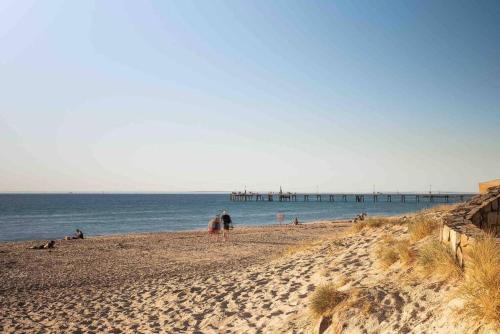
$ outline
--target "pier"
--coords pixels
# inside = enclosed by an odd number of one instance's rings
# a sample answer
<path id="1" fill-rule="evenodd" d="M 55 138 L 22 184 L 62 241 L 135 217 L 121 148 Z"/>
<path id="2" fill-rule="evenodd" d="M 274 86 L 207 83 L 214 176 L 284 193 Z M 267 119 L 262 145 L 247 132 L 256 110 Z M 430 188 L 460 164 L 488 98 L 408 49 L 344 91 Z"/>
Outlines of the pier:
<path id="1" fill-rule="evenodd" d="M 369 201 L 374 202 L 419 202 L 423 201 L 432 203 L 437 202 L 445 203 L 454 202 L 462 202 L 469 199 L 476 194 L 470 193 L 357 193 L 304 193 L 280 192 L 276 193 L 272 192 L 265 193 L 249 192 L 230 192 L 230 201 L 266 201 L 271 202 L 275 201 L 284 202 L 293 202 L 302 201 L 306 202 L 313 201 L 320 202 L 324 201 L 333 202 L 339 201 L 346 202 L 354 202 L 361 203 Z"/>

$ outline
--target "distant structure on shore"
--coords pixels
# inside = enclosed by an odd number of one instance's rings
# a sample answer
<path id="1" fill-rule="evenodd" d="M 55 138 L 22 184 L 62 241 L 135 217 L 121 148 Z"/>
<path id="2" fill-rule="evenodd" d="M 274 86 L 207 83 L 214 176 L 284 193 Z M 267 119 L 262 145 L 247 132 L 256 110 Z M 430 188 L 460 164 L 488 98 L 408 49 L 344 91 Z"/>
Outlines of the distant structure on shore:
<path id="1" fill-rule="evenodd" d="M 480 194 L 484 194 L 487 193 L 489 188 L 497 186 L 500 186 L 500 179 L 497 179 L 493 180 L 482 182 L 479 183 L 479 192 Z"/>

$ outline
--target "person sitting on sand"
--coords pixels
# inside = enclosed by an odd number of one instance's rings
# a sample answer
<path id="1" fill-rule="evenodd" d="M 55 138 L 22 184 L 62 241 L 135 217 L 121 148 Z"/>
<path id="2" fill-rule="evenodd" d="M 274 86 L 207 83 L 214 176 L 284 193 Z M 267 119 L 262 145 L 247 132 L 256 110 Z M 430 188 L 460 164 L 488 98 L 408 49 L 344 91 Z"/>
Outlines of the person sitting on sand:
<path id="1" fill-rule="evenodd" d="M 220 219 L 219 215 L 217 215 L 209 221 L 208 228 L 209 235 L 210 235 L 213 239 L 214 235 L 217 242 L 219 240 L 220 228 Z"/>
<path id="2" fill-rule="evenodd" d="M 73 236 L 73 239 L 84 239 L 83 232 L 81 230 L 77 229 L 76 230 Z"/>
<path id="3" fill-rule="evenodd" d="M 296 218 L 295 216 L 295 218 L 292 223 L 294 225 L 300 225 L 300 223 L 297 216 Z"/>
<path id="4" fill-rule="evenodd" d="M 78 229 L 76 229 L 75 233 L 71 236 L 65 236 L 64 240 L 80 239 L 84 239 L 84 236 L 82 231 Z"/>
<path id="5" fill-rule="evenodd" d="M 230 215 L 225 211 L 224 210 L 221 217 L 223 224 L 223 231 L 222 238 L 223 236 L 223 241 L 225 241 L 229 240 L 229 229 L 231 228 L 232 222 Z"/>

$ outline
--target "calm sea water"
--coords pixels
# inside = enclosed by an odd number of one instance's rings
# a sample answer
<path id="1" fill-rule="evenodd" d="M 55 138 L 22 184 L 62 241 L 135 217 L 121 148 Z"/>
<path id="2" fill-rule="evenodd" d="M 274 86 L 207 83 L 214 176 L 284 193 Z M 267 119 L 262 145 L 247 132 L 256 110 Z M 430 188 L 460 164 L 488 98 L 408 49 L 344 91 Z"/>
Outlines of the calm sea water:
<path id="1" fill-rule="evenodd" d="M 42 239 L 58 239 L 71 234 L 78 227 L 88 236 L 131 233 L 136 232 L 178 231 L 206 228 L 209 218 L 224 209 L 228 210 L 234 221 L 235 227 L 256 225 L 275 224 L 277 211 L 284 212 L 286 222 L 290 221 L 296 216 L 302 221 L 351 218 L 362 212 L 366 212 L 370 215 L 392 215 L 416 211 L 440 203 L 412 202 L 401 203 L 396 200 L 391 203 L 381 201 L 376 203 L 369 201 L 357 204 L 352 197 L 346 202 L 316 202 L 313 197 L 310 202 L 299 201 L 295 202 L 229 202 L 229 195 L 223 194 L 0 194 L 0 241 L 8 241 Z"/>

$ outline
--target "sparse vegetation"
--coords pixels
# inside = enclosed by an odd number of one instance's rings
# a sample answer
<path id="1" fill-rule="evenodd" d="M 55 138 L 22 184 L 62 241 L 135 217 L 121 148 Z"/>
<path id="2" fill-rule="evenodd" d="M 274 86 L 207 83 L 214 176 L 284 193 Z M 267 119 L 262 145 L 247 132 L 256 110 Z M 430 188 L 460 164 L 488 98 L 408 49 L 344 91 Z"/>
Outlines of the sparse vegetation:
<path id="1" fill-rule="evenodd" d="M 407 264 L 411 262 L 413 255 L 411 249 L 411 245 L 408 239 L 399 240 L 395 240 L 393 236 L 388 234 L 382 235 L 382 242 L 376 250 L 376 254 L 379 260 L 383 267 L 388 267 L 399 260 L 400 260 L 402 264 Z"/>
<path id="2" fill-rule="evenodd" d="M 318 317 L 332 314 L 337 306 L 344 300 L 345 300 L 348 294 L 338 291 L 336 287 L 333 283 L 329 283 L 317 287 L 312 296 L 310 302 L 310 309 L 313 316 Z"/>
<path id="3" fill-rule="evenodd" d="M 407 265 L 411 263 L 414 257 L 414 255 L 411 249 L 411 244 L 409 240 L 408 239 L 405 239 L 398 241 L 395 247 L 402 264 Z"/>
<path id="4" fill-rule="evenodd" d="M 476 242 L 469 253 L 470 257 L 467 263 L 465 278 L 458 291 L 459 295 L 465 302 L 462 312 L 470 319 L 479 324 L 486 324 L 494 326 L 498 330 L 500 330 L 500 248 L 493 237 L 489 236 Z"/>
<path id="5" fill-rule="evenodd" d="M 440 226 L 440 222 L 437 218 L 425 216 L 416 216 L 409 226 L 410 237 L 412 241 L 417 241 L 422 239 L 432 234 Z"/>
<path id="6" fill-rule="evenodd" d="M 376 254 L 379 260 L 382 265 L 383 266 L 387 268 L 388 267 L 399 260 L 399 256 L 395 248 L 391 246 L 386 246 L 382 245 L 376 249 Z"/>
<path id="7" fill-rule="evenodd" d="M 452 279 L 456 279 L 462 276 L 462 271 L 459 265 L 455 260 L 453 255 L 445 245 L 436 240 L 427 243 L 422 246 L 418 253 L 417 261 L 420 271 L 427 275 L 433 275 L 442 279 L 443 280 Z"/>
<path id="8" fill-rule="evenodd" d="M 376 228 L 389 224 L 396 224 L 400 220 L 386 217 L 371 217 L 369 218 L 364 219 L 366 220 L 358 221 L 352 225 L 351 231 L 355 233 L 359 233 L 361 231 L 365 228 Z"/>

